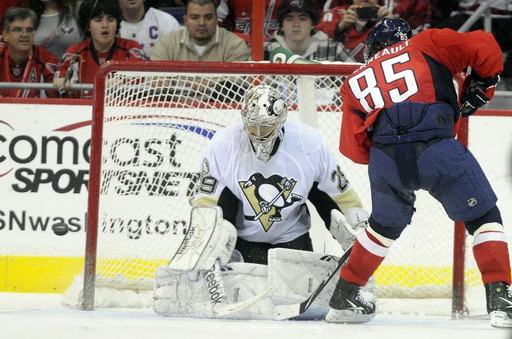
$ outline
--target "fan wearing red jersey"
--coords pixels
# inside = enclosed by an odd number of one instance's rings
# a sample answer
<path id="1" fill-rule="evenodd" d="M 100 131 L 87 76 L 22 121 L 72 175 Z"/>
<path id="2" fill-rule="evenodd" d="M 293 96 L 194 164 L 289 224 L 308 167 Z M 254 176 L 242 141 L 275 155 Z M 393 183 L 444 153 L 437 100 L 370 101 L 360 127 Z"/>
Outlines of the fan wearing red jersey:
<path id="1" fill-rule="evenodd" d="M 355 0 L 350 4 L 341 6 L 330 11 L 325 12 L 320 22 L 316 27 L 321 31 L 327 33 L 329 37 L 341 42 L 345 48 L 350 51 L 350 55 L 356 62 L 363 62 L 363 56 L 364 42 L 369 33 L 380 19 L 393 17 L 392 13 L 387 7 L 379 5 L 379 0 Z"/>
<path id="2" fill-rule="evenodd" d="M 474 156 L 454 137 L 458 120 L 473 113 L 492 98 L 502 68 L 502 53 L 492 34 L 479 31 L 460 33 L 447 29 L 432 29 L 426 30 L 409 39 L 409 25 L 402 19 L 385 19 L 373 29 L 366 41 L 365 57 L 366 63 L 348 77 L 342 86 L 343 116 L 339 151 L 355 162 L 368 165 L 373 207 L 368 226 L 357 238 L 346 266 L 342 268 L 339 281 L 330 302 L 331 310 L 325 320 L 332 322 L 366 322 L 375 316 L 375 304 L 366 300 L 360 293 L 360 289 L 385 258 L 389 248 L 411 221 L 415 208 L 415 191 L 422 189 L 428 192 L 441 203 L 450 219 L 464 223 L 468 233 L 474 237 L 473 253 L 486 290 L 487 310 L 491 315 L 491 325 L 498 327 L 512 326 L 512 296 L 510 291 L 511 275 L 509 252 L 495 193 Z M 472 79 L 463 94 L 460 106 L 452 80 L 452 76 L 470 67 L 472 71 Z"/>
<path id="3" fill-rule="evenodd" d="M 341 42 L 352 52 L 352 57 L 359 61 L 363 61 L 364 42 L 367 36 L 378 21 L 383 17 L 392 18 L 400 17 L 406 20 L 411 27 L 412 35 L 430 27 L 431 17 L 431 5 L 430 0 L 392 0 L 388 1 L 380 0 L 340 0 L 336 1 L 327 1 L 324 8 L 325 11 L 322 18 L 317 26 L 318 30 L 325 32 L 328 36 Z M 372 11 L 365 9 L 361 10 L 360 7 L 374 7 L 373 12 L 376 16 L 371 16 Z"/>
<path id="4" fill-rule="evenodd" d="M 433 5 L 431 0 L 379 0 L 378 5 L 387 7 L 393 14 L 407 21 L 411 28 L 413 35 L 430 27 L 431 25 L 433 13 Z M 337 24 L 344 9 L 352 4 L 354 0 L 326 0 L 323 8 L 326 15 L 326 19 L 332 18 L 331 22 L 326 22 L 326 28 L 334 34 L 335 25 Z"/>
<path id="5" fill-rule="evenodd" d="M 35 25 L 37 20 L 36 14 L 30 9 L 18 7 L 11 7 L 5 14 L 3 19 L 4 43 L 0 43 L 0 82 L 49 83 L 53 81 L 54 75 L 58 62 L 57 57 L 49 51 L 41 47 L 34 44 L 34 39 Z M 56 97 L 57 93 L 53 90 L 48 91 L 25 89 L 18 89 L 8 90 L 0 90 L 0 96 L 25 98 L 42 97 Z"/>
<path id="6" fill-rule="evenodd" d="M 121 11 L 117 2 L 106 2 L 90 0 L 82 3 L 79 12 L 79 26 L 89 39 L 70 46 L 64 55 L 54 81 L 54 88 L 58 89 L 63 95 L 67 95 L 71 83 L 93 83 L 95 75 L 102 64 L 110 60 L 144 60 L 145 56 L 141 46 L 137 41 L 116 37 L 119 31 L 121 19 Z M 79 94 L 74 92 L 72 96 L 84 98 L 92 98 L 92 91 L 85 91 Z"/>

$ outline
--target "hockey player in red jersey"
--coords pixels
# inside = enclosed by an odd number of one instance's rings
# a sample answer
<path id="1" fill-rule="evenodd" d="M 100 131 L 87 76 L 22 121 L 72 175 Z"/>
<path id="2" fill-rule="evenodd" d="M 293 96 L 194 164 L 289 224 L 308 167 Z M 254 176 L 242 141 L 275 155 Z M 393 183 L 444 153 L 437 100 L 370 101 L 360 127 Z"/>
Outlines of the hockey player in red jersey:
<path id="1" fill-rule="evenodd" d="M 5 14 L 3 21 L 4 39 L 6 43 L 0 43 L 0 82 L 52 83 L 58 62 L 57 57 L 49 51 L 41 47 L 34 44 L 34 36 L 36 20 L 36 14 L 31 10 L 26 8 L 16 7 L 11 7 Z M 0 97 L 18 97 L 22 98 L 45 97 L 56 97 L 57 93 L 53 90 L 45 91 L 26 89 L 0 90 Z"/>
<path id="2" fill-rule="evenodd" d="M 133 40 L 121 38 L 116 36 L 119 31 L 121 19 L 121 12 L 117 2 L 105 2 L 85 1 L 81 6 L 79 12 L 79 25 L 89 39 L 70 46 L 63 56 L 63 60 L 60 65 L 54 81 L 54 87 L 62 93 L 69 89 L 71 83 L 87 83 L 92 84 L 100 66 L 107 61 L 112 60 L 141 60 L 145 59 L 144 53 L 139 43 Z M 92 91 L 86 91 L 80 94 L 75 93 L 71 94 L 78 97 L 87 98 L 92 98 Z"/>
<path id="3" fill-rule="evenodd" d="M 343 104 L 343 115 L 340 145 L 340 151 L 355 162 L 369 165 L 368 169 L 372 196 L 372 211 L 369 221 L 369 227 L 358 235 L 346 266 L 342 268 L 339 281 L 330 302 L 331 310 L 325 320 L 332 322 L 363 322 L 371 320 L 375 313 L 375 304 L 367 301 L 359 292 L 384 259 L 390 247 L 410 222 L 414 212 L 415 190 L 424 189 L 441 203 L 451 220 L 464 222 L 468 233 L 474 237 L 473 253 L 485 287 L 488 311 L 491 315 L 491 325 L 498 327 L 512 326 L 512 296 L 510 291 L 511 275 L 508 247 L 495 194 L 479 164 L 470 151 L 454 138 L 457 122 L 460 118 L 469 116 L 493 97 L 502 68 L 502 53 L 492 34 L 479 31 L 460 33 L 447 29 L 429 29 L 409 39 L 409 25 L 402 19 L 385 19 L 375 27 L 366 40 L 365 57 L 366 63 L 346 79 L 341 89 Z M 455 74 L 471 67 L 471 78 L 459 104 L 452 79 Z"/>

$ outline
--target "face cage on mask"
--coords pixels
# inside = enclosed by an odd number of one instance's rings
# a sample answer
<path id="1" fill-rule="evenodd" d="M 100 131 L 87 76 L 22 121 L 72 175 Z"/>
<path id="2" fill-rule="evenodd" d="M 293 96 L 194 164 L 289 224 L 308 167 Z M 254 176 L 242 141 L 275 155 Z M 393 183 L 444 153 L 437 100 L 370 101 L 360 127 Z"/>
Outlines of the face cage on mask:
<path id="1" fill-rule="evenodd" d="M 261 160 L 265 162 L 269 161 L 275 144 L 278 137 L 282 136 L 282 132 L 278 125 L 278 121 L 273 124 L 250 125 L 244 124 L 246 128 L 244 128 L 248 135 L 254 150 L 256 157 Z M 257 127 L 258 129 L 265 126 L 271 126 L 274 128 L 265 135 L 257 135 L 253 134 L 249 131 L 249 127 Z"/>

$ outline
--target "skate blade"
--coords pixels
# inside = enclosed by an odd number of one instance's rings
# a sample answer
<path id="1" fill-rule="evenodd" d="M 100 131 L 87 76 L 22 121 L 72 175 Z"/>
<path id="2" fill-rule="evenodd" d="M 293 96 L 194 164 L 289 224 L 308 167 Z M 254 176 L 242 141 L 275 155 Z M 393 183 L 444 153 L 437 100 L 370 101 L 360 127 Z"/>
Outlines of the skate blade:
<path id="1" fill-rule="evenodd" d="M 375 313 L 369 314 L 362 314 L 349 310 L 336 310 L 331 308 L 325 318 L 325 321 L 329 323 L 363 323 L 368 322 L 375 317 Z"/>
<path id="2" fill-rule="evenodd" d="M 500 311 L 494 311 L 490 313 L 491 319 L 490 318 L 491 326 L 498 328 L 512 328 L 512 318 L 509 317 L 506 312 Z"/>

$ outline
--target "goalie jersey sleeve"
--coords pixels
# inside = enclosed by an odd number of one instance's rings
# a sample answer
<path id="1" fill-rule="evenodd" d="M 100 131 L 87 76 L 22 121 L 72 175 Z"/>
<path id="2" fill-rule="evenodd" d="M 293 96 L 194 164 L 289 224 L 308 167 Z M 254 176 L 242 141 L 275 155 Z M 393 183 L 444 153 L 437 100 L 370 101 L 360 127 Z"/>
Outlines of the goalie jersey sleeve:
<path id="1" fill-rule="evenodd" d="M 328 226 L 330 222 L 330 211 L 334 208 L 344 211 L 352 207 L 362 207 L 361 203 L 352 186 L 336 163 L 333 155 L 327 148 L 322 138 L 316 130 L 301 123 L 290 121 L 284 124 L 284 137 L 279 146 L 277 151 L 267 163 L 257 159 L 241 122 L 230 125 L 216 134 L 202 162 L 201 168 L 202 176 L 200 186 L 193 205 L 216 204 L 237 210 L 235 224 L 239 237 L 249 241 L 275 244 L 290 241 L 309 231 L 312 223 L 305 203 L 308 199 L 313 203 Z M 231 197 L 231 201 L 228 205 L 221 201 L 227 197 Z M 231 211 L 224 211 L 225 215 L 234 213 Z"/>
<path id="2" fill-rule="evenodd" d="M 369 130 L 382 110 L 405 101 L 424 103 L 444 102 L 452 106 L 455 113 L 460 110 L 456 91 L 453 82 L 453 76 L 469 67 L 481 77 L 491 77 L 503 72 L 502 52 L 492 34 L 481 31 L 460 33 L 447 29 L 430 29 L 420 33 L 408 40 L 383 49 L 346 79 L 340 91 L 343 101 L 343 113 L 340 143 L 340 151 L 356 163 L 367 164 L 369 159 L 369 150 L 371 143 Z"/>

